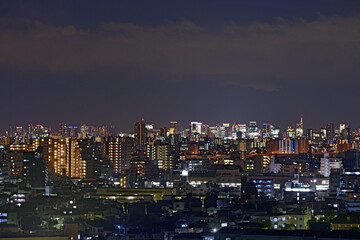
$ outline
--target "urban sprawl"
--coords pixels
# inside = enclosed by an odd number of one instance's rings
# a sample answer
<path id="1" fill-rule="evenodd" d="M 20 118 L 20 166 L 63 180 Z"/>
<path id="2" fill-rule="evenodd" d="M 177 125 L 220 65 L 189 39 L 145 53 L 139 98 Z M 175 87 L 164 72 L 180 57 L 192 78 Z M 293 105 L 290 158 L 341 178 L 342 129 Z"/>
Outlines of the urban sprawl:
<path id="1" fill-rule="evenodd" d="M 0 238 L 72 240 L 93 239 L 157 239 L 161 240 L 182 239 L 216 240 L 257 239 L 360 239 L 360 175 L 359 156 L 360 130 L 351 130 L 350 125 L 329 123 L 319 129 L 304 129 L 303 116 L 292 126 L 282 129 L 272 123 L 226 123 L 211 125 L 202 122 L 180 123 L 174 120 L 166 127 L 158 128 L 142 119 L 134 124 L 134 131 L 130 133 L 119 133 L 113 125 L 99 126 L 60 124 L 55 130 L 42 125 L 12 126 L 0 135 Z"/>

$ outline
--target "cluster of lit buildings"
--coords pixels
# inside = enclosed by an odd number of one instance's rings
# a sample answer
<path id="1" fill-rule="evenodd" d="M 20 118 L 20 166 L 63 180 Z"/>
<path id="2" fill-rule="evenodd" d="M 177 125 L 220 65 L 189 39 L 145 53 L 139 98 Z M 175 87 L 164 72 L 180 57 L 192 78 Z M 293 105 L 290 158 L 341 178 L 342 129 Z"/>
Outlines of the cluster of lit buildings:
<path id="1" fill-rule="evenodd" d="M 191 122 L 188 128 L 183 129 L 179 122 L 171 121 L 169 128 L 163 127 L 159 129 L 154 128 L 154 124 L 149 124 L 142 120 L 134 124 L 134 133 L 126 134 L 116 134 L 114 125 L 96 127 L 83 124 L 79 127 L 60 122 L 58 132 L 52 132 L 50 128 L 39 125 L 30 125 L 26 128 L 21 126 L 13 127 L 2 136 L 1 143 L 6 154 L 2 156 L 4 160 L 10 156 L 11 160 L 11 174 L 15 175 L 22 171 L 16 166 L 22 166 L 17 162 L 21 158 L 12 156 L 24 152 L 36 152 L 41 155 L 47 167 L 47 171 L 55 176 L 66 176 L 72 178 L 95 179 L 105 174 L 112 173 L 128 174 L 133 166 L 144 167 L 134 163 L 140 159 L 164 171 L 170 171 L 183 168 L 184 165 L 192 169 L 192 162 L 201 168 L 200 164 L 206 163 L 212 165 L 214 156 L 225 156 L 224 160 L 215 162 L 215 164 L 232 164 L 239 165 L 245 169 L 251 169 L 253 165 L 249 159 L 254 155 L 262 156 L 277 155 L 322 154 L 344 152 L 354 149 L 358 149 L 359 134 L 350 132 L 350 126 L 342 123 L 336 129 L 333 123 L 327 124 L 326 128 L 322 128 L 318 131 L 309 130 L 305 131 L 302 116 L 295 129 L 288 127 L 284 132 L 273 124 L 264 123 L 261 129 L 253 120 L 248 124 L 235 123 L 231 124 L 227 123 L 212 126 L 199 122 Z M 206 156 L 204 161 L 194 161 L 199 155 L 202 159 Z M 231 154 L 237 154 L 239 159 L 232 159 Z M 327 165 L 333 165 L 334 161 L 326 160 Z M 329 169 L 324 175 L 329 175 Z M 187 160 L 190 164 L 184 164 Z"/>
<path id="2" fill-rule="evenodd" d="M 360 136 L 358 131 L 351 131 L 348 124 L 340 124 L 337 128 L 332 122 L 318 130 L 304 129 L 303 118 L 294 127 L 289 127 L 283 130 L 274 124 L 264 123 L 260 126 L 257 122 L 210 125 L 200 122 L 192 122 L 185 126 L 176 121 L 170 122 L 169 126 L 158 128 L 142 119 L 134 124 L 134 131 L 130 133 L 117 133 L 113 125 L 106 126 L 70 125 L 61 122 L 57 131 L 41 125 L 35 125 L 11 127 L 0 138 L 0 189 L 5 197 L 3 202 L 0 193 L 0 210 L 2 205 L 15 204 L 19 207 L 33 196 L 54 196 L 63 188 L 56 183 L 60 181 L 71 182 L 83 198 L 94 198 L 101 202 L 114 201 L 120 204 L 132 204 L 159 203 L 169 198 L 180 206 L 169 209 L 169 217 L 181 209 L 186 209 L 186 201 L 200 201 L 198 210 L 202 212 L 226 209 L 236 206 L 243 210 L 242 218 L 225 222 L 219 218 L 218 223 L 206 226 L 217 231 L 223 227 L 229 227 L 234 224 L 243 226 L 247 222 L 264 227 L 264 222 L 272 222 L 266 228 L 277 230 L 287 229 L 290 225 L 297 230 L 308 229 L 307 221 L 320 219 L 324 209 L 356 213 L 360 211 L 360 187 L 359 150 Z M 266 214 L 258 210 L 270 202 L 277 208 Z M 180 234 L 191 230 L 187 227 L 191 223 L 187 221 L 174 231 Z M 256 213 L 248 216 L 246 209 L 255 205 Z M 206 208 L 206 202 L 214 197 L 218 199 Z M 334 229 L 340 227 L 332 222 Z M 21 190 L 23 184 L 27 190 Z"/>

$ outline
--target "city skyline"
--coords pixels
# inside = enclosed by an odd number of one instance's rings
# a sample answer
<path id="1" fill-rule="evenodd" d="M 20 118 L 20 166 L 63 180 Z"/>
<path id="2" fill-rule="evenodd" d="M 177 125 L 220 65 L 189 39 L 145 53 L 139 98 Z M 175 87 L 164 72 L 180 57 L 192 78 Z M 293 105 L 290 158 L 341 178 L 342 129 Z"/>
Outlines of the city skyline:
<path id="1" fill-rule="evenodd" d="M 171 121 L 166 125 L 161 126 L 152 122 L 147 122 L 143 117 L 138 121 L 134 122 L 132 130 L 127 132 L 116 128 L 116 125 L 112 124 L 93 125 L 84 123 L 78 124 L 69 124 L 65 122 L 59 123 L 57 127 L 53 128 L 45 125 L 38 124 L 34 124 L 11 126 L 0 135 L 11 137 L 50 137 L 54 136 L 83 137 L 90 137 L 98 136 L 102 137 L 109 136 L 128 136 L 135 135 L 139 128 L 138 124 L 142 125 L 143 131 L 148 132 L 152 132 L 153 136 L 168 136 L 176 134 L 186 137 L 194 131 L 201 133 L 200 135 L 208 137 L 216 137 L 232 139 L 254 139 L 271 138 L 276 139 L 283 138 L 306 137 L 310 139 L 314 138 L 331 139 L 335 137 L 344 137 L 344 130 L 346 130 L 346 138 L 356 137 L 360 132 L 360 129 L 353 129 L 348 123 L 342 123 L 336 124 L 333 122 L 329 122 L 324 126 L 322 126 L 317 129 L 304 127 L 303 115 L 301 115 L 299 121 L 294 125 L 290 125 L 284 128 L 274 123 L 254 121 L 244 122 L 222 123 L 210 124 L 205 122 L 193 121 L 187 124 L 182 123 L 178 121 Z"/>
<path id="2" fill-rule="evenodd" d="M 352 131 L 356 131 L 360 129 L 355 128 L 347 122 L 335 122 L 329 121 L 317 127 L 308 127 L 305 120 L 305 124 L 304 124 L 302 115 L 300 115 L 299 121 L 295 121 L 291 124 L 284 126 L 282 126 L 274 122 L 262 121 L 255 120 L 243 121 L 238 121 L 228 122 L 226 121 L 214 123 L 210 123 L 206 121 L 200 121 L 196 120 L 190 121 L 185 123 L 180 121 L 175 120 L 169 121 L 164 124 L 160 124 L 156 122 L 150 121 L 145 118 L 141 118 L 133 121 L 131 125 L 127 126 L 128 130 L 120 129 L 116 123 L 109 123 L 91 124 L 84 121 L 80 123 L 68 122 L 59 122 L 55 125 L 50 125 L 39 123 L 15 124 L 11 125 L 4 129 L 0 129 L 0 133 L 4 133 L 8 131 L 12 127 L 34 127 L 40 125 L 48 128 L 55 133 L 59 131 L 59 126 L 63 123 L 69 126 L 74 126 L 78 128 L 84 125 L 90 127 L 113 126 L 116 130 L 116 134 L 125 133 L 123 134 L 128 134 L 132 133 L 134 129 L 133 127 L 135 123 L 144 120 L 148 124 L 152 124 L 156 128 L 169 127 L 171 124 L 171 122 L 177 122 L 182 129 L 183 130 L 188 129 L 192 122 L 200 122 L 205 125 L 210 126 L 218 126 L 222 124 L 230 124 L 231 127 L 235 124 L 244 124 L 248 126 L 252 122 L 256 122 L 259 129 L 263 128 L 265 124 L 270 124 L 285 132 L 288 127 L 293 127 L 295 130 L 300 121 L 302 124 L 302 128 L 306 130 L 307 129 L 311 129 L 315 131 L 319 130 L 322 128 L 327 128 L 325 127 L 332 122 L 337 130 L 341 124 L 350 126 L 352 129 Z"/>
<path id="3" fill-rule="evenodd" d="M 247 121 L 226 121 L 218 122 L 214 123 L 206 121 L 194 120 L 188 122 L 184 122 L 173 119 L 170 121 L 168 121 L 164 124 L 157 123 L 152 121 L 145 118 L 141 118 L 132 122 L 132 125 L 128 126 L 128 131 L 123 129 L 119 129 L 116 123 L 105 123 L 105 122 L 98 124 L 92 124 L 85 121 L 79 122 L 81 123 L 63 121 L 58 123 L 54 125 L 46 124 L 38 122 L 36 123 L 27 123 L 13 124 L 4 129 L 0 129 L 0 132 L 6 131 L 11 127 L 15 127 L 19 126 L 26 127 L 41 125 L 41 126 L 48 127 L 56 132 L 60 124 L 64 123 L 69 126 L 74 126 L 78 127 L 83 125 L 90 126 L 115 126 L 120 133 L 129 133 L 133 131 L 133 124 L 139 121 L 144 120 L 147 124 L 151 124 L 155 126 L 155 128 L 168 127 L 171 122 L 175 122 L 179 123 L 181 127 L 186 128 L 193 122 L 200 122 L 206 125 L 211 126 L 215 126 L 223 124 L 231 124 L 231 125 L 239 123 L 240 124 L 244 124 L 248 125 L 251 122 L 256 122 L 260 127 L 264 124 L 271 124 L 281 129 L 285 129 L 288 127 L 295 127 L 298 123 L 302 122 L 303 117 L 304 116 L 300 115 L 300 121 L 295 121 L 292 123 L 285 126 L 282 126 L 274 122 L 264 121 L 254 119 Z M 309 127 L 305 125 L 304 129 L 314 129 L 314 130 L 326 127 L 327 124 L 332 123 L 336 126 L 343 124 L 352 126 L 347 122 L 337 122 L 329 121 L 317 127 Z M 358 128 L 354 128 L 355 130 Z"/>
<path id="4" fill-rule="evenodd" d="M 360 112 L 357 105 L 360 101 L 360 0 L 226 0 L 174 0 L 170 1 L 148 0 L 78 0 L 74 1 L 14 0 L 0 0 L 0 201 L 0 239 L 93 240 L 186 240 L 217 240 L 360 239 Z"/>

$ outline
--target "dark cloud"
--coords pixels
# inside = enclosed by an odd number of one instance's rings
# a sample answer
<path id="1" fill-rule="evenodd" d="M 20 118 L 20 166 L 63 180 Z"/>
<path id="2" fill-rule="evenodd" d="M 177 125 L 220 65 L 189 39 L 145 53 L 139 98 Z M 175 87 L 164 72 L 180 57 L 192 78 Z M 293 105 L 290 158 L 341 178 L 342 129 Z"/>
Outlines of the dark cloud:
<path id="1" fill-rule="evenodd" d="M 333 86 L 353 85 L 357 87 L 360 74 L 360 16 L 346 16 L 320 17 L 314 20 L 297 19 L 291 20 L 280 18 L 273 22 L 255 21 L 248 23 L 227 22 L 217 26 L 200 24 L 188 19 L 177 21 L 166 20 L 155 25 L 109 21 L 86 27 L 80 27 L 75 24 L 61 25 L 48 24 L 44 22 L 29 20 L 22 27 L 10 28 L 2 24 L 0 28 L 0 65 L 4 76 L 1 80 L 12 93 L 19 91 L 18 99 L 8 105 L 14 118 L 8 118 L 19 123 L 28 116 L 30 120 L 46 119 L 57 120 L 84 121 L 89 119 L 95 123 L 121 121 L 128 123 L 146 114 L 156 121 L 166 121 L 176 119 L 187 121 L 192 119 L 212 122 L 221 121 L 249 120 L 253 118 L 285 124 L 302 112 L 312 116 L 319 114 L 312 123 L 318 124 L 322 121 L 341 120 L 346 118 L 331 115 L 333 106 L 341 108 L 338 102 L 325 100 L 329 95 L 336 96 L 337 92 L 346 89 Z M 26 98 L 35 99 L 40 107 L 35 111 L 25 105 L 23 114 L 13 111 Z M 348 105 L 359 100 L 356 93 L 347 94 L 339 93 Z M 116 108 L 123 110 L 111 116 L 106 116 Z M 44 98 L 51 99 L 53 106 L 43 102 Z M 5 100 L 12 97 L 7 93 L 1 97 Z M 332 102 L 332 106 L 326 106 L 326 102 Z M 283 114 L 290 114 L 284 120 Z M 37 95 L 32 96 L 26 89 Z M 299 101 L 306 94 L 307 98 Z M 344 111 L 343 116 L 349 116 Z"/>
<path id="2" fill-rule="evenodd" d="M 360 55 L 360 19 L 356 17 L 333 17 L 310 21 L 301 19 L 291 22 L 284 20 L 280 20 L 275 24 L 257 22 L 247 25 L 241 25 L 231 24 L 215 29 L 201 27 L 188 20 L 184 20 L 180 22 L 169 22 L 163 25 L 151 26 L 117 23 L 104 23 L 93 29 L 78 29 L 73 26 L 51 26 L 38 22 L 31 23 L 25 31 L 17 31 L 1 28 L 0 64 L 24 68 L 37 68 L 55 72 L 62 71 L 86 71 L 96 66 L 104 66 L 116 68 L 123 67 L 131 67 L 153 71 L 162 72 L 213 75 L 234 75 L 233 79 L 224 79 L 225 82 L 230 82 L 244 86 L 252 87 L 250 79 L 254 79 L 253 87 L 258 89 L 268 85 L 276 85 L 270 89 L 276 89 L 280 87 L 282 81 L 318 81 L 325 77 L 330 81 L 334 81 L 344 73 L 359 73 L 358 66 Z M 278 83 L 265 84 L 260 82 L 273 77 L 280 79 Z"/>

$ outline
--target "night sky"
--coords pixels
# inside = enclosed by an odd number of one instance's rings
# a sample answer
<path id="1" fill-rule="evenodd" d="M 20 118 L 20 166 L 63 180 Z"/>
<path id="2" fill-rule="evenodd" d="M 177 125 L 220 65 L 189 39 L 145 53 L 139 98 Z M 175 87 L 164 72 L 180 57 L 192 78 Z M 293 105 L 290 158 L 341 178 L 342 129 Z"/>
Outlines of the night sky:
<path id="1" fill-rule="evenodd" d="M 0 64 L 1 102 L 0 133 L 12 125 L 33 123 L 54 126 L 61 122 L 72 124 L 115 124 L 119 130 L 129 131 L 133 130 L 133 123 L 143 117 L 157 127 L 168 126 L 168 121 L 177 120 L 186 125 L 191 121 L 202 121 L 208 123 L 261 121 L 274 123 L 284 128 L 295 123 L 303 113 L 305 128 L 323 126 L 328 122 L 346 122 L 355 128 L 360 128 L 360 1 L 297 1 L 132 1 L 0 1 Z"/>

